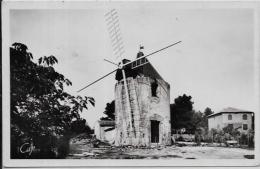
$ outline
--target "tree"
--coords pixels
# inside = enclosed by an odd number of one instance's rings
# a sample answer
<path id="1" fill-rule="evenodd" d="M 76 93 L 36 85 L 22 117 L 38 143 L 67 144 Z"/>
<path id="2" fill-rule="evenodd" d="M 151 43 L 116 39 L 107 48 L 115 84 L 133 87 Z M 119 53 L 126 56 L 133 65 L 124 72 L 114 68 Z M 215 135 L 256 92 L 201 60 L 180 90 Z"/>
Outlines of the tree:
<path id="1" fill-rule="evenodd" d="M 192 97 L 185 94 L 182 96 L 180 96 L 174 100 L 174 104 L 171 104 L 170 106 L 171 118 L 171 122 L 172 130 L 177 130 L 182 128 L 186 128 L 186 131 L 191 132 L 193 129 L 194 128 L 192 122 L 193 113 L 195 113 L 191 110 L 193 110 L 193 102 L 191 101 Z"/>
<path id="2" fill-rule="evenodd" d="M 235 136 L 240 135 L 240 132 L 237 130 L 241 127 L 237 128 L 234 128 L 233 125 L 228 125 L 222 129 L 224 133 L 227 133 L 234 137 L 237 137 Z"/>
<path id="3" fill-rule="evenodd" d="M 208 120 L 207 116 L 208 116 L 214 113 L 211 109 L 207 107 L 204 111 L 204 113 L 200 112 L 201 111 L 195 112 L 193 114 L 192 122 L 194 129 L 194 130 L 198 128 L 203 128 L 206 132 L 208 129 Z"/>
<path id="4" fill-rule="evenodd" d="M 115 120 L 115 100 L 111 101 L 113 102 L 107 103 L 107 104 L 105 108 L 105 111 L 103 113 L 107 116 L 105 117 L 101 117 L 101 120 Z"/>
<path id="5" fill-rule="evenodd" d="M 206 117 L 212 114 L 214 114 L 214 113 L 208 106 L 204 111 L 204 116 L 206 116 Z"/>
<path id="6" fill-rule="evenodd" d="M 192 131 L 195 131 L 200 128 L 204 128 L 204 119 L 203 112 L 202 114 L 199 110 L 198 112 L 194 111 L 193 112 L 191 120 L 191 125 Z"/>
<path id="7" fill-rule="evenodd" d="M 202 123 L 202 127 L 206 129 L 207 131 L 208 129 L 208 116 L 212 114 L 214 114 L 214 112 L 208 107 L 204 110 L 204 114 Z"/>
<path id="8" fill-rule="evenodd" d="M 72 122 L 71 127 L 71 131 L 75 133 L 75 134 L 88 133 L 92 133 L 92 130 L 91 129 L 87 124 L 85 119 L 78 119 L 80 120 L 76 120 Z"/>
<path id="9" fill-rule="evenodd" d="M 33 60 L 33 56 L 28 50 L 27 46 L 21 43 L 14 43 L 10 48 L 10 59 L 11 81 L 11 158 L 22 158 L 21 154 L 19 154 L 19 146 L 27 140 L 32 140 L 35 146 L 42 151 L 51 151 L 55 146 L 53 142 L 57 137 L 69 137 L 72 131 L 71 129 L 73 121 L 81 120 L 79 113 L 88 108 L 88 102 L 94 106 L 94 98 L 85 96 L 84 97 L 78 96 L 73 96 L 66 92 L 63 87 L 72 85 L 71 81 L 55 70 L 53 66 L 55 64 L 59 61 L 53 56 L 46 57 L 46 56 L 40 58 L 36 64 Z"/>
<path id="10" fill-rule="evenodd" d="M 214 113 L 211 109 L 207 107 L 204 111 L 204 113 L 202 113 L 199 111 L 200 112 L 195 112 L 193 116 L 193 123 L 195 126 L 193 127 L 198 128 L 200 127 L 207 131 L 208 129 L 208 119 L 207 117 L 212 114 Z"/>

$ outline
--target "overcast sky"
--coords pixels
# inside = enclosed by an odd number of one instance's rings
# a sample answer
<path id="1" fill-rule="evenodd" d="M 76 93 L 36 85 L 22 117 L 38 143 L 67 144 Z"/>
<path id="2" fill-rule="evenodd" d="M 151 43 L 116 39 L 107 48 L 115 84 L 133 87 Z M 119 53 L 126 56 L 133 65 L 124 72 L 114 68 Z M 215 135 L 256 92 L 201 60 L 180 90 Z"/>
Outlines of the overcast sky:
<path id="1" fill-rule="evenodd" d="M 171 102 L 180 95 L 186 94 L 192 96 L 195 110 L 203 111 L 207 106 L 217 111 L 229 106 L 254 111 L 256 110 L 254 90 L 254 28 L 253 11 L 249 9 L 172 9 L 170 4 L 149 5 L 133 3 L 125 5 L 115 6 L 119 16 L 121 32 L 125 48 L 125 58 L 134 59 L 140 44 L 144 45 L 144 53 L 147 54 L 180 40 L 183 42 L 149 58 L 149 60 L 161 75 L 171 86 Z M 60 63 L 54 67 L 72 81 L 73 86 L 66 89 L 73 94 L 78 94 L 76 91 L 117 67 L 102 60 L 105 58 L 117 62 L 113 54 L 104 15 L 108 10 L 114 8 L 105 6 L 97 8 L 91 6 L 87 9 L 75 10 L 62 9 L 56 10 L 11 10 L 10 15 L 10 30 L 11 36 L 10 43 L 19 42 L 26 44 L 36 59 L 42 56 L 55 55 Z M 79 93 L 81 95 L 93 96 L 96 100 L 96 106 L 83 113 L 91 127 L 97 119 L 101 117 L 107 102 L 111 102 L 114 98 L 115 77 L 113 75 Z"/>

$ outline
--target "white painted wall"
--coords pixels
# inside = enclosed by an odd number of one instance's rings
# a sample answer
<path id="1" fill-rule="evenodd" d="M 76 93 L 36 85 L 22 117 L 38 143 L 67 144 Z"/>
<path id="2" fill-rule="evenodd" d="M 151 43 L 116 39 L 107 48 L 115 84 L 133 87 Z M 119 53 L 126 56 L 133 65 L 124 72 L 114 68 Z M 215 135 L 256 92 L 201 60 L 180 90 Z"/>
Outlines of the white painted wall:
<path id="1" fill-rule="evenodd" d="M 109 141 L 107 142 L 112 143 L 114 141 L 115 135 L 115 130 L 113 130 L 105 132 L 105 130 L 110 128 L 112 127 L 101 127 L 99 123 L 99 122 L 98 120 L 95 124 L 94 129 L 94 133 L 97 139 L 104 141 Z"/>
<path id="2" fill-rule="evenodd" d="M 223 120 L 221 115 L 217 116 L 214 116 L 208 119 L 209 130 L 211 130 L 213 128 L 219 130 L 223 128 L 224 127 L 223 124 Z"/>

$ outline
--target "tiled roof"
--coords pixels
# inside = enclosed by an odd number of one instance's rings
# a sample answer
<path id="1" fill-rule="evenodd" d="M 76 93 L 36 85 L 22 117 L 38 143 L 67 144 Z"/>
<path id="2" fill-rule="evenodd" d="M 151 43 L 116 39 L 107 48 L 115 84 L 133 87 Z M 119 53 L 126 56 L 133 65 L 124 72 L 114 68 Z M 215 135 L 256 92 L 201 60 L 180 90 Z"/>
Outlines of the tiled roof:
<path id="1" fill-rule="evenodd" d="M 208 116 L 207 115 L 208 118 L 211 117 L 223 114 L 224 113 L 254 113 L 252 111 L 244 110 L 231 107 L 228 107 L 223 109 L 219 112 L 215 113 Z"/>
<path id="2" fill-rule="evenodd" d="M 231 107 L 228 107 L 223 109 L 219 112 L 252 112 L 250 111 L 244 110 Z"/>
<path id="3" fill-rule="evenodd" d="M 145 64 L 140 64 L 140 65 L 136 63 L 138 61 L 136 61 L 131 64 L 126 66 L 124 70 L 125 70 L 126 77 L 131 77 L 135 78 L 138 75 L 142 74 L 147 77 L 155 78 L 156 79 L 160 79 L 164 81 L 164 80 L 152 65 L 148 60 L 147 58 L 145 62 L 143 63 Z M 116 71 L 116 75 L 115 79 L 119 81 L 120 80 L 123 78 L 122 72 L 119 68 L 117 72 Z M 123 62 L 124 63 L 130 62 L 130 60 L 124 59 Z M 135 63 L 135 66 L 132 65 Z"/>

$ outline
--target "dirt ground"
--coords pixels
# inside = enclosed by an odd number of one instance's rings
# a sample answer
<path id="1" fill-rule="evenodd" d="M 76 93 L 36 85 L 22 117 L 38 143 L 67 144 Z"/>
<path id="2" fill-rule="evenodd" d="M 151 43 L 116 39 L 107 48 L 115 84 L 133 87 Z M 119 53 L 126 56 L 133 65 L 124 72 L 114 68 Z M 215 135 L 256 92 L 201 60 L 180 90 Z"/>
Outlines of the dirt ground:
<path id="1" fill-rule="evenodd" d="M 87 142 L 81 141 L 76 142 L 72 142 L 70 145 L 70 154 L 66 157 L 69 159 L 168 159 L 172 158 L 191 159 L 246 159 L 250 159 L 254 158 L 254 150 L 245 149 L 239 148 L 219 147 L 201 146 L 194 146 L 190 145 L 186 146 L 177 146 L 175 145 L 163 147 L 146 148 L 120 147 L 114 147 L 103 145 L 102 148 L 94 148 Z"/>

